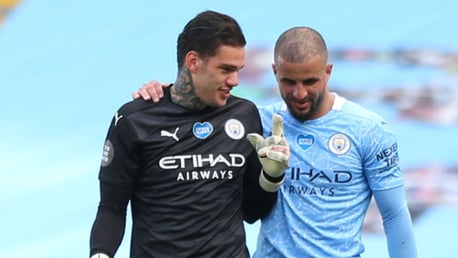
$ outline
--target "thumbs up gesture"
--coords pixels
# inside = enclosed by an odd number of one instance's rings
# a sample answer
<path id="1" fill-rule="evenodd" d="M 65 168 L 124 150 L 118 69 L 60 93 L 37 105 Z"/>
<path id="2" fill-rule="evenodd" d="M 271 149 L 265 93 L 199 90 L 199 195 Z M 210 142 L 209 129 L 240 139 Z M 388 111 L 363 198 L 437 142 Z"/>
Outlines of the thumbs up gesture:
<path id="1" fill-rule="evenodd" d="M 283 134 L 284 129 L 283 126 L 283 118 L 275 113 L 272 118 L 272 135 L 264 139 L 261 135 L 254 133 L 248 134 L 247 138 L 256 150 L 260 162 L 263 167 L 263 171 L 260 175 L 260 184 L 263 189 L 269 192 L 276 192 L 284 180 L 284 171 L 288 165 L 290 150 Z"/>

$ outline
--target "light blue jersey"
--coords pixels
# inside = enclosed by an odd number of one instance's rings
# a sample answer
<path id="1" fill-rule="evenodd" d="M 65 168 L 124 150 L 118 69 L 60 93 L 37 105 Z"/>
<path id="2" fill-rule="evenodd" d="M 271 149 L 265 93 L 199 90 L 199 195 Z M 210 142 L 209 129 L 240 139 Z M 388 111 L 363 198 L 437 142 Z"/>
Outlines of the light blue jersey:
<path id="1" fill-rule="evenodd" d="M 317 119 L 301 122 L 293 118 L 288 112 L 286 106 L 283 102 L 259 108 L 262 120 L 264 137 L 271 134 L 272 113 L 280 114 L 284 121 L 284 132 L 291 149 L 289 166 L 286 170 L 284 183 L 279 191 L 278 202 L 268 217 L 262 220 L 255 257 L 263 258 L 272 257 L 358 257 L 364 250 L 361 235 L 364 218 L 372 196 L 372 191 L 380 191 L 399 187 L 403 185 L 403 178 L 399 163 L 396 138 L 381 117 L 342 97 L 335 95 L 335 101 L 332 110 L 322 117 Z"/>

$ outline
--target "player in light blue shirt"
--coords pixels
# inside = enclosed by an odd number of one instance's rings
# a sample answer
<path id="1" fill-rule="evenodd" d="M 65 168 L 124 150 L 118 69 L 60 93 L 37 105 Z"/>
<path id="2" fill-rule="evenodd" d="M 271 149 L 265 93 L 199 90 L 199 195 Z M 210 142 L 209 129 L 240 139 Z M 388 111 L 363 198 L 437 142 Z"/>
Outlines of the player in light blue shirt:
<path id="1" fill-rule="evenodd" d="M 332 64 L 327 64 L 327 52 L 325 42 L 317 31 L 306 27 L 298 27 L 287 30 L 279 38 L 275 46 L 273 70 L 278 83 L 283 102 L 259 108 L 262 120 L 264 137 L 272 133 L 271 122 L 273 113 L 283 117 L 286 138 L 290 146 L 291 154 L 288 168 L 285 173 L 285 180 L 279 192 L 277 203 L 271 213 L 262 222 L 256 251 L 254 257 L 258 258 L 277 257 L 358 257 L 363 253 L 364 248 L 361 237 L 363 223 L 368 207 L 373 196 L 382 216 L 390 257 L 416 257 L 416 248 L 410 215 L 407 206 L 404 190 L 403 175 L 399 166 L 398 147 L 396 138 L 384 120 L 376 114 L 330 91 L 327 84 L 332 70 Z"/>
<path id="2" fill-rule="evenodd" d="M 380 211 L 387 240 L 388 252 L 391 258 L 416 258 L 417 253 L 410 214 L 407 205 L 402 172 L 399 165 L 398 148 L 396 137 L 382 118 L 378 115 L 330 91 L 327 84 L 332 71 L 332 64 L 328 64 L 328 55 L 325 42 L 320 34 L 312 28 L 304 27 L 296 27 L 286 31 L 280 36 L 275 45 L 273 71 L 278 83 L 283 102 L 259 108 L 262 121 L 264 138 L 272 133 L 272 115 L 277 114 L 283 117 L 284 133 L 291 150 L 289 165 L 285 172 L 285 180 L 279 191 L 277 202 L 270 214 L 262 220 L 256 251 L 254 258 L 330 258 L 360 257 L 364 250 L 361 236 L 364 219 L 373 196 Z M 161 85 L 152 81 L 133 94 L 134 98 L 141 97 L 154 100 L 160 97 Z"/>

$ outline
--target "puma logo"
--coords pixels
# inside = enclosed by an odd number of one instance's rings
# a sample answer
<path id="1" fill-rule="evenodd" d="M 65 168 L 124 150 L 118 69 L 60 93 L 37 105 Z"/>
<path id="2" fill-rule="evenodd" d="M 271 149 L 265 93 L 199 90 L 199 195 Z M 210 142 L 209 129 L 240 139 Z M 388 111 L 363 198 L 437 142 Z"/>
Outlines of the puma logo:
<path id="1" fill-rule="evenodd" d="M 179 139 L 177 136 L 177 133 L 179 129 L 179 127 L 177 127 L 173 133 L 163 130 L 161 130 L 161 136 L 170 137 L 177 141 L 178 143 Z"/>
<path id="2" fill-rule="evenodd" d="M 123 119 L 123 115 L 119 115 L 118 112 L 116 112 L 115 117 L 115 121 L 114 126 L 117 126 L 117 124 L 122 117 Z"/>

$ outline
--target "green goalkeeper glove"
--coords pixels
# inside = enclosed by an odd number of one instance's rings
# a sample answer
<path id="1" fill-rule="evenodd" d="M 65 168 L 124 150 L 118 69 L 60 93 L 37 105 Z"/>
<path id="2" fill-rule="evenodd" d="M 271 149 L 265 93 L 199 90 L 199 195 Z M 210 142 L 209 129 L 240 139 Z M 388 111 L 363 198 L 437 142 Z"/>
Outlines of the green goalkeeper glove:
<path id="1" fill-rule="evenodd" d="M 265 139 L 260 135 L 256 133 L 251 133 L 247 135 L 247 138 L 256 150 L 258 157 L 263 168 L 263 172 L 261 172 L 259 180 L 261 188 L 269 192 L 276 192 L 284 180 L 284 170 L 287 168 L 289 159 L 290 151 L 289 147 L 283 135 L 283 118 L 275 113 L 272 118 L 272 135 Z"/>

